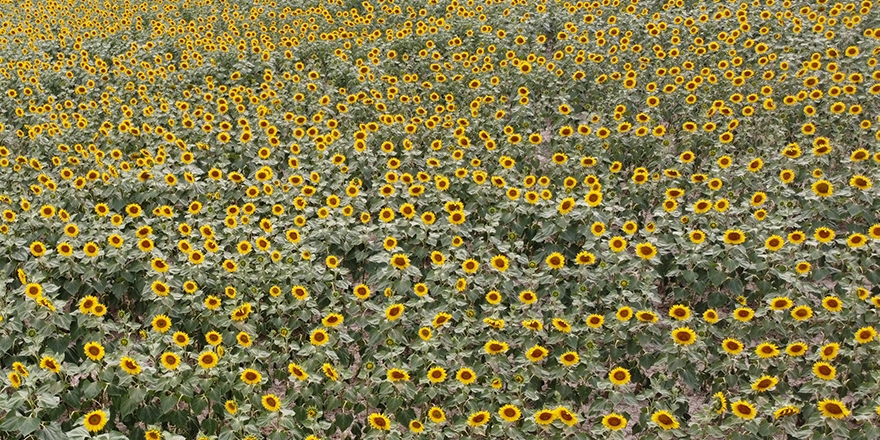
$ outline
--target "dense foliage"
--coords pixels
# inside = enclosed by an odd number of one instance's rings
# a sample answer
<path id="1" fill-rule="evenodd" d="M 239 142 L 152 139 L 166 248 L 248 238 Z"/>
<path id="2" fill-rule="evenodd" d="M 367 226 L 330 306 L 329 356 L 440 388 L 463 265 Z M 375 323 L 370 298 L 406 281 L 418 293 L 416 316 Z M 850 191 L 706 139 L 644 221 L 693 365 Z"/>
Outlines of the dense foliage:
<path id="1" fill-rule="evenodd" d="M 0 5 L 0 371 L 0 435 L 6 438 L 286 439 L 319 438 L 665 438 L 880 438 L 880 371 L 877 367 L 880 296 L 880 203 L 873 183 L 880 175 L 880 2 L 700 1 L 395 0 L 295 2 L 218 0 L 26 1 Z"/>

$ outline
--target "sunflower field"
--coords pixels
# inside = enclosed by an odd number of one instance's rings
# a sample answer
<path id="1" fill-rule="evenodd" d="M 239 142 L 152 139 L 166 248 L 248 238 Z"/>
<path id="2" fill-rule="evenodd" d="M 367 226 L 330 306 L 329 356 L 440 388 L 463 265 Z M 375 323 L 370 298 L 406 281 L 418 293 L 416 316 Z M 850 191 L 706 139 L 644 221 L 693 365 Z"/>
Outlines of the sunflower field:
<path id="1" fill-rule="evenodd" d="M 0 439 L 225 440 L 375 438 L 880 439 L 880 195 L 872 183 L 880 177 L 880 0 L 837 2 L 829 0 L 364 0 L 2 0 L 0 15 Z"/>

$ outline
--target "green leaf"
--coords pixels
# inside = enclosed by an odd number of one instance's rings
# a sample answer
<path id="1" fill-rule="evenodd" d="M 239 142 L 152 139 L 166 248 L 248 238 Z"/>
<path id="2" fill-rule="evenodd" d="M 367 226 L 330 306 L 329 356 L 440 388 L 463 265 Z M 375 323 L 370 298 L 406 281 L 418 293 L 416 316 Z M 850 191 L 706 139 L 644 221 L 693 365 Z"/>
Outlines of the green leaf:
<path id="1" fill-rule="evenodd" d="M 40 394 L 37 399 L 41 407 L 46 408 L 52 408 L 57 407 L 60 402 L 60 398 L 58 396 L 45 394 Z"/>
<path id="2" fill-rule="evenodd" d="M 66 440 L 67 438 L 60 426 L 57 422 L 50 425 L 44 426 L 40 431 L 37 436 L 41 440 Z"/>
<path id="3" fill-rule="evenodd" d="M 40 428 L 40 420 L 37 418 L 24 418 L 19 425 L 17 430 L 24 436 L 27 436 L 35 431 Z"/>
<path id="4" fill-rule="evenodd" d="M 723 272 L 717 270 L 713 268 L 714 269 L 709 269 L 708 274 L 708 279 L 713 285 L 718 286 L 722 284 L 727 278 L 727 275 Z"/>
<path id="5" fill-rule="evenodd" d="M 67 432 L 66 435 L 67 439 L 72 440 L 87 439 L 91 438 L 91 435 L 87 429 L 83 426 L 79 426 L 72 430 Z"/>
<path id="6" fill-rule="evenodd" d="M 735 278 L 732 278 L 725 283 L 725 287 L 732 293 L 738 296 L 742 294 L 744 290 L 744 286 L 743 286 L 742 282 Z"/>
<path id="7" fill-rule="evenodd" d="M 124 417 L 134 412 L 134 410 L 143 402 L 145 395 L 145 390 L 136 387 L 131 389 L 127 395 L 123 399 L 119 412 L 120 416 Z"/>
<path id="8" fill-rule="evenodd" d="M 16 431 L 19 427 L 23 421 L 23 418 L 14 414 L 8 414 L 4 420 L 0 424 L 0 431 Z"/>
<path id="9" fill-rule="evenodd" d="M 77 279 L 74 279 L 69 282 L 64 284 L 64 289 L 69 293 L 72 295 L 77 294 L 81 286 L 81 282 Z"/>
<path id="10" fill-rule="evenodd" d="M 201 395 L 191 402 L 191 408 L 194 415 L 201 414 L 208 405 L 208 400 Z"/>
<path id="11" fill-rule="evenodd" d="M 758 433 L 765 438 L 769 438 L 773 436 L 776 432 L 777 428 L 765 420 L 761 420 Z"/>
<path id="12" fill-rule="evenodd" d="M 96 396 L 102 391 L 103 387 L 97 382 L 93 382 L 85 386 L 83 390 L 83 398 L 89 400 L 93 399 Z"/>
<path id="13" fill-rule="evenodd" d="M 174 395 L 170 395 L 166 396 L 162 396 L 160 399 L 160 409 L 162 413 L 166 413 L 172 409 L 178 402 L 178 398 Z"/>

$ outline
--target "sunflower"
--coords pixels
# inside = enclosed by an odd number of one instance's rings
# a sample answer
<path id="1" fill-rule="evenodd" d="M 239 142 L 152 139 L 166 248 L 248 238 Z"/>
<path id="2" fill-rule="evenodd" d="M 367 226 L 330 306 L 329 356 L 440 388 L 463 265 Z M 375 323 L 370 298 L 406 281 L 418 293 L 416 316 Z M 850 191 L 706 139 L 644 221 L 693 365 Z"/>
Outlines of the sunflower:
<path id="1" fill-rule="evenodd" d="M 622 322 L 629 321 L 633 316 L 633 311 L 631 307 L 627 306 L 621 306 L 617 311 L 615 315 L 618 320 Z"/>
<path id="2" fill-rule="evenodd" d="M 744 347 L 743 343 L 738 340 L 734 338 L 726 338 L 722 343 L 722 348 L 728 353 L 732 355 L 736 355 L 743 351 Z"/>
<path id="3" fill-rule="evenodd" d="M 717 311 L 713 309 L 707 309 L 703 314 L 703 319 L 708 323 L 713 324 L 719 321 L 719 317 Z"/>
<path id="4" fill-rule="evenodd" d="M 605 428 L 612 431 L 617 431 L 625 428 L 627 424 L 627 419 L 623 416 L 619 414 L 615 413 L 611 413 L 604 416 L 602 420 L 602 423 Z"/>
<path id="5" fill-rule="evenodd" d="M 622 367 L 617 367 L 610 371 L 608 375 L 609 379 L 614 385 L 621 386 L 625 385 L 630 382 L 631 377 L 630 372 L 626 369 Z"/>
<path id="6" fill-rule="evenodd" d="M 559 358 L 559 362 L 566 367 L 576 365 L 580 359 L 578 353 L 574 351 L 569 351 L 562 354 Z"/>
<path id="7" fill-rule="evenodd" d="M 728 244 L 735 245 L 742 244 L 746 239 L 746 235 L 742 230 L 738 229 L 728 229 L 724 234 L 724 242 Z"/>
<path id="8" fill-rule="evenodd" d="M 686 306 L 679 304 L 670 308 L 669 312 L 669 316 L 679 321 L 683 321 L 689 319 L 691 315 L 690 309 Z"/>
<path id="9" fill-rule="evenodd" d="M 472 259 L 467 259 L 462 263 L 461 267 L 464 272 L 468 274 L 472 274 L 476 272 L 479 268 L 479 264 L 476 260 Z"/>
<path id="10" fill-rule="evenodd" d="M 507 404 L 498 409 L 498 413 L 501 418 L 506 421 L 511 423 L 517 421 L 521 417 L 521 413 L 519 408 L 511 404 Z"/>
<path id="11" fill-rule="evenodd" d="M 702 214 L 707 212 L 713 207 L 713 203 L 709 200 L 705 199 L 701 199 L 694 203 L 693 208 L 694 212 L 698 214 Z"/>
<path id="12" fill-rule="evenodd" d="M 170 370 L 174 370 L 180 365 L 181 361 L 180 357 L 176 354 L 172 352 L 165 352 L 160 355 L 160 360 L 162 364 L 166 369 Z"/>
<path id="13" fill-rule="evenodd" d="M 689 238 L 693 244 L 700 244 L 704 242 L 706 237 L 705 233 L 704 233 L 700 230 L 695 230 L 689 233 Z"/>
<path id="14" fill-rule="evenodd" d="M 25 366 L 20 362 L 13 362 L 12 367 L 15 371 L 17 373 L 23 377 L 28 377 L 29 373 Z"/>
<path id="15" fill-rule="evenodd" d="M 338 313 L 328 313 L 322 320 L 322 324 L 326 327 L 332 328 L 338 326 L 344 322 L 344 316 Z"/>
<path id="16" fill-rule="evenodd" d="M 670 430 L 679 428 L 679 423 L 676 419 L 670 412 L 663 410 L 658 410 L 653 413 L 651 417 L 652 421 L 664 430 Z"/>
<path id="17" fill-rule="evenodd" d="M 493 268 L 498 271 L 504 273 L 509 267 L 509 261 L 507 257 L 502 255 L 497 255 L 491 259 L 490 263 Z"/>
<path id="18" fill-rule="evenodd" d="M 80 300 L 79 307 L 79 311 L 83 314 L 87 314 L 92 313 L 93 309 L 98 303 L 97 297 L 91 295 L 87 295 Z M 36 283 L 30 283 L 25 286 L 25 292 L 28 297 L 34 299 L 42 297 L 42 292 L 43 290 L 41 285 Z"/>
<path id="19" fill-rule="evenodd" d="M 523 320 L 521 324 L 527 329 L 533 331 L 543 331 L 543 324 L 541 320 L 533 319 Z"/>
<path id="20" fill-rule="evenodd" d="M 214 352 L 210 351 L 205 351 L 200 354 L 198 358 L 199 365 L 204 369 L 210 369 L 216 367 L 219 362 L 219 357 Z"/>
<path id="21" fill-rule="evenodd" d="M 444 382 L 447 376 L 445 368 L 439 367 L 433 367 L 427 372 L 427 377 L 431 383 L 439 383 Z"/>
<path id="22" fill-rule="evenodd" d="M 672 331 L 672 338 L 675 343 L 679 345 L 685 345 L 685 346 L 693 344 L 696 341 L 697 337 L 696 333 L 688 327 L 680 327 Z"/>
<path id="23" fill-rule="evenodd" d="M 801 342 L 795 342 L 788 345 L 786 349 L 787 354 L 792 357 L 797 357 L 802 356 L 808 351 L 808 347 L 805 343 Z"/>
<path id="24" fill-rule="evenodd" d="M 423 327 L 421 328 L 420 328 L 418 333 L 420 338 L 425 341 L 426 341 L 430 340 L 432 336 L 432 332 L 431 328 L 427 327 Z"/>
<path id="25" fill-rule="evenodd" d="M 823 307 L 830 312 L 838 312 L 842 311 L 843 307 L 842 301 L 838 297 L 834 296 L 826 296 L 822 301 Z"/>
<path id="26" fill-rule="evenodd" d="M 145 252 L 149 252 L 153 250 L 154 248 L 154 244 L 152 240 L 148 238 L 144 238 L 138 241 L 138 247 L 141 251 Z"/>
<path id="27" fill-rule="evenodd" d="M 606 230 L 606 227 L 604 223 L 597 221 L 592 224 L 590 229 L 592 234 L 597 237 L 603 236 Z"/>
<path id="28" fill-rule="evenodd" d="M 559 406 L 554 409 L 558 419 L 568 426 L 573 426 L 578 423 L 578 419 L 576 415 L 567 408 L 563 406 Z"/>
<path id="29" fill-rule="evenodd" d="M 880 223 L 872 225 L 869 229 L 869 237 L 875 240 L 880 240 Z"/>
<path id="30" fill-rule="evenodd" d="M 326 331 L 322 328 L 317 328 L 311 333 L 310 338 L 310 342 L 312 345 L 319 346 L 326 344 L 329 339 L 329 336 Z"/>
<path id="31" fill-rule="evenodd" d="M 485 296 L 486 301 L 492 305 L 496 305 L 500 303 L 502 299 L 501 293 L 495 290 L 490 290 Z"/>
<path id="32" fill-rule="evenodd" d="M 394 368 L 387 370 L 387 380 L 390 382 L 396 382 L 409 381 L 410 378 L 408 373 L 405 370 Z"/>
<path id="33" fill-rule="evenodd" d="M 784 406 L 776 410 L 773 414 L 776 419 L 800 413 L 800 409 L 794 406 L 788 405 L 789 406 Z"/>
<path id="34" fill-rule="evenodd" d="M 793 305 L 792 301 L 787 297 L 776 297 L 771 299 L 769 305 L 771 310 L 778 311 L 785 310 L 791 308 Z"/>
<path id="35" fill-rule="evenodd" d="M 768 342 L 765 342 L 758 345 L 755 349 L 755 353 L 761 358 L 766 359 L 775 357 L 779 355 L 779 351 L 776 345 Z"/>
<path id="36" fill-rule="evenodd" d="M 477 374 L 471 369 L 466 367 L 458 370 L 456 374 L 456 380 L 465 385 L 469 385 L 473 383 L 477 378 Z"/>
<path id="37" fill-rule="evenodd" d="M 40 257 L 44 255 L 46 251 L 46 247 L 41 241 L 36 241 L 31 243 L 30 247 L 29 247 L 31 252 L 34 257 Z"/>
<path id="38" fill-rule="evenodd" d="M 100 343 L 92 341 L 85 344 L 84 348 L 84 352 L 86 356 L 90 359 L 94 361 L 100 361 L 104 357 L 105 353 L 105 349 Z"/>
<path id="39" fill-rule="evenodd" d="M 604 321 L 604 316 L 596 314 L 592 314 L 587 317 L 586 323 L 589 327 L 594 329 L 599 328 L 603 325 Z"/>
<path id="40" fill-rule="evenodd" d="M 780 250 L 783 246 L 785 242 L 783 237 L 776 235 L 772 235 L 765 240 L 765 248 L 769 250 L 774 252 Z"/>
<path id="41" fill-rule="evenodd" d="M 172 339 L 174 343 L 180 347 L 186 347 L 189 343 L 189 337 L 185 332 L 177 331 L 172 335 Z"/>
<path id="42" fill-rule="evenodd" d="M 238 411 L 238 407 L 235 401 L 233 400 L 228 400 L 224 403 L 224 407 L 228 413 L 234 415 Z"/>
<path id="43" fill-rule="evenodd" d="M 647 242 L 645 243 L 641 243 L 636 245 L 636 254 L 644 260 L 649 260 L 655 257 L 657 253 L 657 248 L 652 244 Z"/>
<path id="44" fill-rule="evenodd" d="M 432 422 L 437 423 L 441 423 L 446 421 L 446 416 L 444 411 L 440 407 L 434 406 L 428 410 L 428 415 Z"/>
<path id="45" fill-rule="evenodd" d="M 60 365 L 56 359 L 51 356 L 45 355 L 41 358 L 40 364 L 40 368 L 51 371 L 51 372 L 56 373 L 60 372 Z"/>
<path id="46" fill-rule="evenodd" d="M 364 284 L 360 284 L 355 286 L 353 290 L 354 295 L 360 300 L 364 300 L 370 298 L 371 292 L 368 286 Z"/>
<path id="47" fill-rule="evenodd" d="M 563 333 L 570 333 L 572 329 L 570 324 L 564 319 L 560 318 L 553 318 L 552 321 L 553 326 L 559 331 Z"/>
<path id="48" fill-rule="evenodd" d="M 388 321 L 394 321 L 400 318 L 404 312 L 405 306 L 402 304 L 397 303 L 392 305 L 387 308 L 385 314 Z"/>
<path id="49" fill-rule="evenodd" d="M 828 197 L 833 195 L 833 186 L 830 181 L 824 179 L 820 179 L 812 184 L 811 188 L 814 194 L 820 197 Z"/>
<path id="50" fill-rule="evenodd" d="M 561 253 L 557 252 L 550 253 L 550 255 L 546 257 L 545 262 L 551 269 L 559 269 L 565 266 L 565 257 Z"/>
<path id="51" fill-rule="evenodd" d="M 779 381 L 777 377 L 773 376 L 768 376 L 764 375 L 751 384 L 751 388 L 756 391 L 760 392 L 764 392 L 774 387 Z"/>
<path id="52" fill-rule="evenodd" d="M 745 420 L 750 420 L 756 417 L 756 411 L 754 405 L 743 400 L 738 400 L 738 401 L 731 403 L 731 409 L 734 414 L 738 417 Z"/>
<path id="53" fill-rule="evenodd" d="M 595 255 L 586 251 L 582 251 L 576 255 L 575 260 L 576 264 L 581 265 L 590 265 L 595 263 L 596 259 Z"/>
<path id="54" fill-rule="evenodd" d="M 390 430 L 391 426 L 391 422 L 389 418 L 383 414 L 379 413 L 372 413 L 368 416 L 368 420 L 372 428 L 379 430 Z"/>
<path id="55" fill-rule="evenodd" d="M 492 328 L 500 330 L 504 330 L 503 329 L 505 325 L 505 321 L 502 319 L 484 318 L 483 321 L 486 325 Z"/>
<path id="56" fill-rule="evenodd" d="M 833 399 L 824 399 L 818 403 L 818 408 L 824 417 L 833 418 L 839 420 L 847 417 L 850 413 L 843 402 Z"/>
<path id="57" fill-rule="evenodd" d="M 308 375 L 300 365 L 293 363 L 288 364 L 288 371 L 290 375 L 301 381 L 307 380 Z"/>
<path id="58" fill-rule="evenodd" d="M 860 233 L 852 233 L 847 239 L 847 246 L 853 249 L 860 248 L 866 244 L 867 244 L 868 238 L 864 235 Z"/>
<path id="59" fill-rule="evenodd" d="M 814 237 L 818 242 L 823 243 L 828 243 L 834 240 L 836 235 L 835 230 L 825 227 L 818 227 L 814 232 Z"/>
<path id="60" fill-rule="evenodd" d="M 640 322 L 657 323 L 658 319 L 657 315 L 653 312 L 648 310 L 641 310 L 636 313 L 636 317 Z"/>
<path id="61" fill-rule="evenodd" d="M 522 291 L 519 296 L 519 299 L 522 303 L 527 304 L 532 304 L 536 302 L 537 301 L 537 297 L 534 292 L 530 290 L 525 290 L 527 291 Z"/>
<path id="62" fill-rule="evenodd" d="M 219 332 L 215 331 L 209 331 L 205 336 L 206 342 L 214 346 L 216 346 L 222 343 L 222 336 Z"/>
<path id="63" fill-rule="evenodd" d="M 821 348 L 819 352 L 820 356 L 823 360 L 833 360 L 838 354 L 840 347 L 839 343 L 833 342 L 825 345 Z"/>
<path id="64" fill-rule="evenodd" d="M 734 318 L 738 321 L 743 322 L 749 322 L 754 316 L 754 310 L 748 307 L 740 307 L 735 309 L 733 313 Z"/>
<path id="65" fill-rule="evenodd" d="M 418 434 L 424 431 L 424 425 L 418 420 L 411 420 L 408 426 L 411 432 Z"/>
<path id="66" fill-rule="evenodd" d="M 804 274 L 809 273 L 811 269 L 811 265 L 810 263 L 805 261 L 800 261 L 802 262 L 798 262 L 795 266 L 796 271 L 800 274 Z"/>
<path id="67" fill-rule="evenodd" d="M 249 385 L 254 385 L 259 384 L 263 376 L 256 370 L 248 368 L 243 371 L 240 375 L 241 381 Z"/>
<path id="68" fill-rule="evenodd" d="M 164 333 L 168 331 L 171 326 L 171 322 L 170 318 L 166 315 L 156 315 L 152 320 L 152 326 L 155 332 Z"/>
<path id="69" fill-rule="evenodd" d="M 550 425 L 557 417 L 556 412 L 551 410 L 543 409 L 536 412 L 533 417 L 535 422 L 536 423 L 543 426 Z"/>
<path id="70" fill-rule="evenodd" d="M 574 198 L 569 197 L 562 200 L 559 204 L 557 208 L 559 215 L 566 215 L 572 212 L 572 211 L 576 205 L 576 202 Z"/>
<path id="71" fill-rule="evenodd" d="M 489 422 L 491 418 L 491 414 L 487 411 L 483 411 L 485 410 L 475 412 L 469 415 L 467 424 L 472 427 L 478 427 L 483 425 Z"/>
<path id="72" fill-rule="evenodd" d="M 812 370 L 814 375 L 819 378 L 825 380 L 833 380 L 836 376 L 836 369 L 829 363 L 820 361 L 814 364 Z"/>
<path id="73" fill-rule="evenodd" d="M 463 224 L 466 220 L 466 214 L 462 211 L 455 211 L 449 214 L 448 218 L 448 222 L 454 225 L 459 225 Z"/>
<path id="74" fill-rule="evenodd" d="M 793 318 L 798 321 L 805 321 L 811 318 L 813 314 L 811 307 L 806 305 L 802 305 L 794 308 L 790 313 Z"/>
<path id="75" fill-rule="evenodd" d="M 609 247 L 613 252 L 618 253 L 624 250 L 627 246 L 627 242 L 625 238 L 618 236 L 614 236 L 609 242 Z"/>
<path id="76" fill-rule="evenodd" d="M 532 362 L 535 363 L 542 361 L 549 353 L 547 349 L 537 344 L 527 350 L 526 354 L 526 358 Z"/>
<path id="77" fill-rule="evenodd" d="M 84 427 L 90 432 L 97 432 L 102 430 L 108 421 L 108 417 L 107 413 L 102 410 L 95 410 L 88 413 L 84 416 L 83 423 Z"/>
<path id="78" fill-rule="evenodd" d="M 409 258 L 404 254 L 394 254 L 391 258 L 391 262 L 392 266 L 400 270 L 405 270 L 410 264 Z"/>
<path id="79" fill-rule="evenodd" d="M 717 401 L 717 408 L 715 408 L 715 412 L 719 414 L 723 414 L 727 409 L 727 400 L 722 391 L 717 391 L 713 396 Z"/>
<path id="80" fill-rule="evenodd" d="M 261 397 L 261 402 L 263 407 L 268 411 L 273 412 L 278 411 L 281 407 L 281 402 L 278 396 L 274 394 L 266 394 Z"/>
<path id="81" fill-rule="evenodd" d="M 61 256 L 67 257 L 71 256 L 73 253 L 73 247 L 67 242 L 62 242 L 57 245 L 56 249 Z"/>
<path id="82" fill-rule="evenodd" d="M 131 375 L 135 375 L 139 374 L 142 370 L 141 366 L 137 362 L 136 360 L 130 357 L 125 356 L 120 359 L 120 367 L 126 372 Z"/>
<path id="83" fill-rule="evenodd" d="M 158 296 L 163 296 L 161 297 L 167 296 L 170 291 L 169 286 L 165 283 L 159 280 L 155 280 L 151 285 L 151 290 Z"/>
<path id="84" fill-rule="evenodd" d="M 856 331 L 855 336 L 855 340 L 860 344 L 864 344 L 869 342 L 873 340 L 877 335 L 876 330 L 872 327 L 863 327 Z"/>

